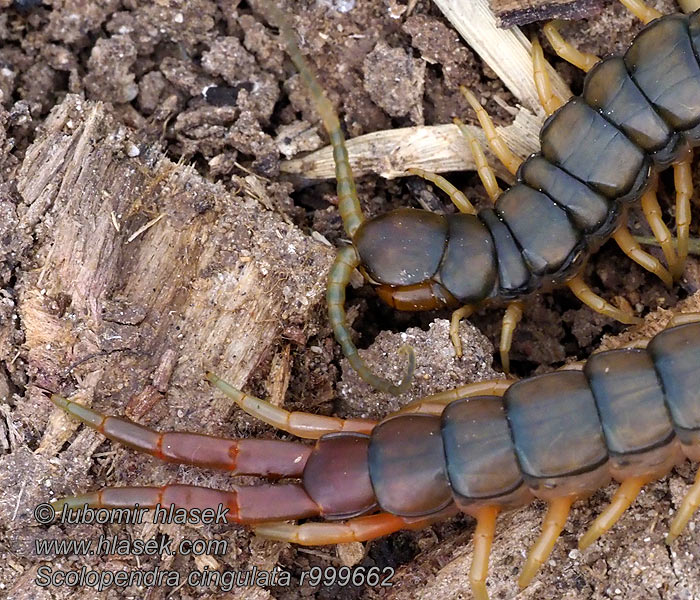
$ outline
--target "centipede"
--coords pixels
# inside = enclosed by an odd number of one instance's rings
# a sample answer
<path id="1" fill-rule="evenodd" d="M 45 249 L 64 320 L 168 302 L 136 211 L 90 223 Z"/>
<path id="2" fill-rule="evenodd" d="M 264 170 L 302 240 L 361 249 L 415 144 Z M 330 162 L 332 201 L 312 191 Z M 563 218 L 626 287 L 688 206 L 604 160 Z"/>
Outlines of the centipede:
<path id="1" fill-rule="evenodd" d="M 367 220 L 361 209 L 338 116 L 295 40 L 295 36 L 280 9 L 271 3 L 267 10 L 280 31 L 286 50 L 304 81 L 331 142 L 335 164 L 339 213 L 351 244 L 340 248 L 328 277 L 327 302 L 329 322 L 346 358 L 362 379 L 380 391 L 400 395 L 410 387 L 416 361 L 409 346 L 401 349 L 408 357 L 408 367 L 400 385 L 374 374 L 360 357 L 346 321 L 346 289 L 354 270 L 358 268 L 384 302 L 401 312 L 453 309 L 450 334 L 457 356 L 462 355 L 458 322 L 486 304 L 507 305 L 501 328 L 500 355 L 504 372 L 510 369 L 509 353 L 514 330 L 522 317 L 524 297 L 555 287 L 567 287 L 591 309 L 625 324 L 639 323 L 638 317 L 605 301 L 583 280 L 582 269 L 588 257 L 611 237 L 626 255 L 670 286 L 682 275 L 687 256 L 691 213 L 693 148 L 700 144 L 700 12 L 664 15 L 634 0 L 621 1 L 646 24 L 622 56 L 599 57 L 579 51 L 564 40 L 552 22 L 543 29 L 557 55 L 587 71 L 581 95 L 564 100 L 553 92 L 541 46 L 535 38 L 532 44 L 533 72 L 536 87 L 547 116 L 539 135 L 540 151 L 523 160 L 514 155 L 497 132 L 490 117 L 471 91 L 461 88 L 482 127 L 491 150 L 515 178 L 515 184 L 502 191 L 480 145 L 458 118 L 454 121 L 468 139 L 480 179 L 494 204 L 477 211 L 465 195 L 442 176 L 419 169 L 408 170 L 434 183 L 448 194 L 459 212 L 445 215 L 415 208 L 399 208 Z M 668 264 L 667 268 L 635 240 L 626 224 L 628 208 L 638 201 Z M 675 221 L 676 241 L 664 221 L 656 194 L 659 172 L 672 167 L 676 192 Z M 684 7 L 698 9 L 698 3 L 686 2 Z"/>
<path id="2" fill-rule="evenodd" d="M 700 313 L 677 314 L 666 329 L 637 346 L 595 353 L 579 369 L 561 370 L 516 381 L 501 379 L 473 383 L 416 400 L 379 422 L 289 412 L 231 386 L 210 372 L 206 379 L 248 413 L 297 437 L 317 440 L 313 446 L 295 441 L 220 438 L 193 432 L 158 432 L 122 418 L 104 415 L 56 394 L 51 397 L 57 406 L 110 439 L 168 461 L 224 470 L 233 475 L 256 475 L 281 481 L 252 486 L 234 485 L 229 491 L 179 484 L 151 487 L 112 487 L 54 502 L 56 512 L 87 506 L 105 508 L 174 506 L 185 510 L 226 507 L 228 522 L 249 525 L 259 536 L 306 546 L 368 541 L 402 529 L 422 528 L 461 511 L 477 519 L 470 579 L 474 599 L 486 600 L 489 556 L 499 513 L 528 503 L 537 498 L 549 504 L 540 535 L 525 561 L 518 583 L 522 589 L 530 583 L 549 556 L 567 520 L 573 502 L 586 498 L 613 479 L 621 483 L 610 503 L 579 540 L 579 549 L 587 548 L 613 526 L 647 483 L 662 477 L 684 460 L 700 461 Z M 672 545 L 700 506 L 700 469 L 671 523 L 666 542 Z M 287 521 L 314 518 L 325 520 L 292 524 Z"/>

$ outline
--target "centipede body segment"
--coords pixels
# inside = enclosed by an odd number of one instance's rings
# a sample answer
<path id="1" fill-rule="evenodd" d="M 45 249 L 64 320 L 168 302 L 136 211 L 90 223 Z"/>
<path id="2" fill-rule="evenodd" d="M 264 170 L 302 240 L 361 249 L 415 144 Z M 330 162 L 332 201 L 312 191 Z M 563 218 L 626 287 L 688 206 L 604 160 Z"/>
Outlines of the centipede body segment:
<path id="1" fill-rule="evenodd" d="M 638 320 L 600 298 L 583 281 L 579 273 L 587 257 L 612 236 L 627 255 L 670 285 L 681 274 L 687 253 L 691 187 L 688 171 L 693 148 L 700 143 L 700 13 L 667 15 L 653 21 L 637 36 L 623 56 L 603 58 L 566 51 L 566 44 L 551 27 L 547 35 L 564 56 L 574 57 L 588 71 L 582 94 L 565 102 L 547 103 L 553 112 L 543 125 L 540 136 L 541 151 L 521 162 L 506 148 L 477 99 L 467 90 L 465 94 L 476 111 L 493 151 L 516 176 L 516 183 L 496 197 L 493 207 L 477 212 L 440 177 L 416 171 L 449 192 L 461 214 L 440 215 L 417 209 L 399 209 L 365 220 L 351 186 L 352 175 L 337 117 L 296 44 L 293 33 L 275 7 L 269 10 L 278 23 L 290 56 L 307 83 L 330 136 L 336 162 L 340 208 L 352 246 L 342 250 L 330 275 L 327 301 L 333 329 L 351 363 L 361 377 L 380 390 L 401 394 L 409 386 L 412 365 L 400 386 L 374 376 L 359 357 L 345 322 L 344 291 L 353 268 L 360 267 L 386 303 L 400 310 L 416 311 L 458 307 L 453 320 L 453 340 L 459 354 L 457 327 L 459 319 L 485 303 L 512 303 L 543 288 L 567 285 L 579 299 L 597 311 L 628 324 Z M 655 197 L 657 173 L 673 164 L 678 186 L 677 223 L 679 241 L 677 253 Z M 668 269 L 636 243 L 625 226 L 626 208 L 639 200 L 670 264 Z M 501 355 L 507 371 L 510 337 L 521 313 L 519 304 L 502 331 Z M 489 170 L 475 149 L 475 159 L 490 196 L 500 192 L 485 172 Z M 539 89 L 547 89 L 539 44 L 534 44 L 536 77 L 540 75 Z"/>
<path id="2" fill-rule="evenodd" d="M 526 587 L 547 558 L 565 524 L 571 505 L 615 479 L 622 483 L 617 495 L 580 541 L 584 549 L 616 522 L 646 482 L 662 477 L 685 458 L 700 463 L 700 315 L 692 315 L 692 321 L 667 329 L 652 338 L 645 349 L 622 349 L 594 354 L 581 370 L 558 371 L 503 386 L 500 381 L 485 382 L 421 400 L 380 422 L 331 420 L 303 413 L 287 413 L 285 428 L 317 440 L 313 448 L 299 442 L 260 440 L 228 440 L 195 433 L 159 433 L 117 417 L 106 417 L 59 396 L 52 397 L 60 407 L 110 438 L 167 460 L 223 469 L 233 474 L 256 474 L 286 481 L 255 486 L 234 486 L 228 492 L 182 484 L 140 488 L 110 488 L 56 502 L 57 509 L 88 504 L 101 507 L 148 506 L 173 503 L 182 509 L 227 506 L 230 522 L 254 525 L 257 532 L 271 538 L 310 545 L 369 540 L 403 528 L 416 528 L 462 511 L 477 518 L 477 539 L 470 577 L 475 598 L 487 599 L 486 582 L 489 549 L 495 532 L 497 514 L 539 498 L 549 503 L 540 538 L 532 548 L 519 580 Z M 271 404 L 247 395 L 210 374 L 206 377 L 248 412 L 269 422 L 279 422 Z M 671 525 L 668 543 L 678 536 L 700 504 L 700 476 L 687 495 Z M 321 516 L 327 521 L 294 525 L 283 521 Z M 428 406 L 447 397 L 449 401 L 436 412 Z M 489 389 L 502 395 L 482 395 Z"/>

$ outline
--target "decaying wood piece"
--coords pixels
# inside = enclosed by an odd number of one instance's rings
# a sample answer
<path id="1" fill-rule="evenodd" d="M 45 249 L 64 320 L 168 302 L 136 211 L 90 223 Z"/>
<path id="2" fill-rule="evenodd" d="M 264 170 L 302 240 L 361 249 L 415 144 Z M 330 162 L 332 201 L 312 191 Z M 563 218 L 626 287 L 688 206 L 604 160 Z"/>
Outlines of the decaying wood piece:
<path id="1" fill-rule="evenodd" d="M 46 125 L 46 135 L 28 151 L 17 185 L 28 207 L 22 225 L 28 228 L 39 226 L 44 235 L 35 251 L 39 268 L 21 281 L 21 313 L 26 330 L 27 359 L 40 384 L 51 386 L 64 385 L 73 364 L 87 372 L 93 369 L 84 362 L 121 353 L 147 355 L 157 364 L 164 352 L 175 348 L 181 357 L 172 382 L 181 385 L 183 365 L 198 379 L 206 368 L 214 367 L 236 384 L 244 383 L 263 355 L 275 345 L 284 321 L 303 318 L 321 301 L 330 251 L 254 201 L 229 195 L 223 188 L 203 182 L 192 168 L 171 163 L 151 147 L 129 160 L 118 144 L 127 144 L 124 131 L 109 131 L 112 124 L 101 107 L 71 99 L 56 109 Z M 66 297 L 69 304 L 63 315 L 47 314 L 47 298 Z"/>
<path id="2" fill-rule="evenodd" d="M 499 28 L 495 17 L 491 11 L 487 0 L 435 0 L 436 4 L 468 44 L 496 73 L 505 85 L 526 108 L 543 117 L 544 113 L 538 98 L 532 74 L 531 43 L 517 27 L 507 30 Z M 571 97 L 570 90 L 559 74 L 549 65 L 548 71 L 552 80 L 553 91 L 563 98 Z"/>
<path id="3" fill-rule="evenodd" d="M 375 173 L 389 179 L 409 175 L 408 168 L 419 168 L 435 172 L 446 172 L 476 169 L 466 140 L 454 124 L 423 126 L 375 132 L 348 140 L 347 145 L 353 173 L 357 176 Z M 520 109 L 511 125 L 497 128 L 501 134 L 517 155 L 524 157 L 538 150 L 538 135 L 542 120 L 525 109 Z M 332 150 L 329 145 L 304 157 L 283 162 L 280 170 L 308 179 L 329 179 L 335 176 Z M 498 175 L 507 181 L 511 180 L 510 173 L 491 155 L 491 165 L 497 169 Z M 486 142 L 482 130 L 475 126 L 468 126 L 473 135 L 481 140 L 482 146 L 486 149 Z"/>
<path id="4" fill-rule="evenodd" d="M 493 12 L 498 18 L 499 27 L 507 28 L 525 25 L 537 21 L 557 19 L 579 19 L 589 17 L 599 12 L 602 7 L 602 0 L 490 0 L 490 6 Z"/>
<path id="5" fill-rule="evenodd" d="M 544 112 L 539 102 L 533 80 L 530 41 L 516 28 L 505 30 L 499 28 L 486 0 L 434 0 L 437 5 L 465 40 L 495 72 L 523 106 L 513 110 L 516 115 L 512 125 L 497 128 L 517 155 L 525 157 L 538 149 L 538 133 L 544 119 Z M 374 173 L 390 178 L 409 175 L 407 169 L 416 167 L 437 173 L 461 170 L 474 170 L 475 166 L 468 145 L 453 124 L 435 126 L 415 127 L 375 132 L 348 141 L 349 160 L 357 176 Z M 323 179 L 335 177 L 331 148 L 327 147 L 312 153 L 303 158 L 283 162 L 281 168 L 284 172 L 298 174 L 307 179 Z M 571 91 L 558 73 L 549 67 L 554 91 L 564 98 L 571 97 Z M 498 170 L 498 174 L 509 182 L 511 178 L 499 162 L 489 153 L 490 161 Z M 487 149 L 485 139 L 480 128 L 472 126 L 471 131 Z"/>
<path id="6" fill-rule="evenodd" d="M 102 412 L 128 415 L 157 429 L 188 429 L 236 437 L 230 403 L 209 389 L 202 377 L 208 368 L 242 388 L 253 372 L 272 358 L 284 326 L 303 324 L 306 333 L 313 334 L 322 310 L 325 281 L 332 257 L 331 249 L 317 242 L 246 194 L 236 195 L 202 179 L 193 168 L 170 162 L 156 147 L 139 146 L 124 127 L 114 121 L 102 105 L 70 96 L 49 115 L 39 139 L 28 149 L 16 182 L 23 201 L 20 228 L 34 235 L 31 263 L 21 270 L 16 284 L 18 315 L 25 337 L 16 365 L 22 364 L 30 380 L 17 410 L 35 420 L 40 443 L 34 455 L 23 445 L 0 458 L 0 526 L 9 534 L 15 553 L 24 553 L 21 540 L 37 532 L 32 512 L 38 503 L 105 485 L 156 485 L 177 479 L 177 467 L 161 464 L 117 446 L 109 446 L 111 468 L 97 482 L 89 474 L 95 450 L 105 439 L 82 427 L 53 408 L 44 390 L 57 391 L 95 406 Z M 225 488 L 231 480 L 215 472 L 200 478 L 199 484 Z M 136 537 L 156 535 L 137 528 Z M 243 179 L 238 182 L 244 193 L 248 184 Z M 148 462 L 148 468 L 133 467 Z"/>

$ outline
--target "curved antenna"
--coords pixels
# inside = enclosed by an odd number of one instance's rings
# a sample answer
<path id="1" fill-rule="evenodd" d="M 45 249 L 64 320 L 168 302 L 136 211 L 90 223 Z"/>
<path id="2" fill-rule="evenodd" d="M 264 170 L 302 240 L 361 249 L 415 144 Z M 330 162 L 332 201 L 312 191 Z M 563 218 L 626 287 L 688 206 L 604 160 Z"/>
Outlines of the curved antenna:
<path id="1" fill-rule="evenodd" d="M 339 203 L 339 211 L 347 234 L 352 239 L 364 219 L 358 198 L 343 134 L 340 126 L 340 122 L 333 106 L 325 94 L 316 77 L 311 67 L 302 54 L 296 41 L 294 32 L 283 13 L 274 3 L 270 1 L 267 10 L 280 29 L 280 35 L 289 56 L 296 67 L 306 86 L 321 118 L 325 129 L 329 136 L 333 151 L 337 184 L 337 192 Z"/>

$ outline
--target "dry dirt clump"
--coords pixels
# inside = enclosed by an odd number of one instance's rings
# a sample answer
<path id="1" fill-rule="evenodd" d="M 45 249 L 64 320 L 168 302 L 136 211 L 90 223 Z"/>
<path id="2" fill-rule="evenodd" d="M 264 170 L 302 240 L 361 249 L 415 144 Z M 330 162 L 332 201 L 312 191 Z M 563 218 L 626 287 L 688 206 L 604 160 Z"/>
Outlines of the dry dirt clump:
<path id="1" fill-rule="evenodd" d="M 460 327 L 465 355 L 457 359 L 448 337 L 448 314 L 404 314 L 388 309 L 358 277 L 349 290 L 348 319 L 365 361 L 378 373 L 397 382 L 406 368 L 397 348 L 409 342 L 416 350 L 417 365 L 414 389 L 398 399 L 374 392 L 346 365 L 327 323 L 323 293 L 335 246 L 346 242 L 333 184 L 280 177 L 280 163 L 328 142 L 314 107 L 264 15 L 264 0 L 0 0 L 0 599 L 189 598 L 467 598 L 473 521 L 463 515 L 418 532 L 402 532 L 365 544 L 304 548 L 255 538 L 247 528 L 218 525 L 38 525 L 33 507 L 50 499 L 111 486 L 187 483 L 224 489 L 259 480 L 164 463 L 113 443 L 62 414 L 47 398 L 56 391 L 104 412 L 124 416 L 157 430 L 186 429 L 230 438 L 290 439 L 243 413 L 204 383 L 203 374 L 210 368 L 232 383 L 287 409 L 347 417 L 378 418 L 425 394 L 500 375 L 492 353 L 499 340 L 502 310 L 486 308 Z M 477 121 L 457 88 L 464 83 L 481 98 L 499 126 L 511 123 L 515 99 L 429 0 L 280 0 L 349 137 L 411 125 Z M 575 550 L 577 536 L 609 500 L 614 486 L 577 505 L 551 560 L 522 598 L 700 598 L 697 537 L 691 529 L 670 551 L 661 540 L 693 474 L 686 464 L 648 488 L 612 532 L 583 555 Z M 607 299 L 647 316 L 646 327 L 617 336 L 625 327 L 594 314 L 562 290 L 529 298 L 513 344 L 512 361 L 519 376 L 548 371 L 587 356 L 602 342 L 608 348 L 657 331 L 674 309 L 699 310 L 700 262 L 692 256 L 682 280 L 670 291 L 607 244 L 586 265 L 585 278 Z M 35 583 L 40 566 L 64 570 L 135 571 L 269 570 L 277 566 L 290 573 L 290 584 L 240 587 L 175 585 L 114 587 L 100 593 L 86 585 L 41 587 Z M 38 540 L 98 539 L 101 535 L 178 542 L 184 539 L 222 540 L 226 551 L 200 555 L 37 555 Z M 539 528 L 544 507 L 537 503 L 501 517 L 488 586 L 493 598 L 516 598 L 515 575 Z M 371 174 L 358 182 L 359 199 L 368 217 L 401 206 L 422 206 L 446 213 L 455 209 L 433 186 L 415 178 L 387 181 Z M 641 27 L 617 6 L 605 6 L 597 16 L 561 28 L 583 50 L 600 54 L 623 48 Z M 314 585 L 300 579 L 304 571 L 343 567 L 391 569 L 393 587 Z M 482 185 L 472 172 L 449 176 L 479 207 L 487 201 Z M 674 200 L 672 177 L 661 177 L 659 193 L 669 224 Z M 583 75 L 553 58 L 576 92 Z M 634 234 L 649 235 L 635 208 L 629 217 Z M 655 2 L 668 13 L 670 1 Z"/>

